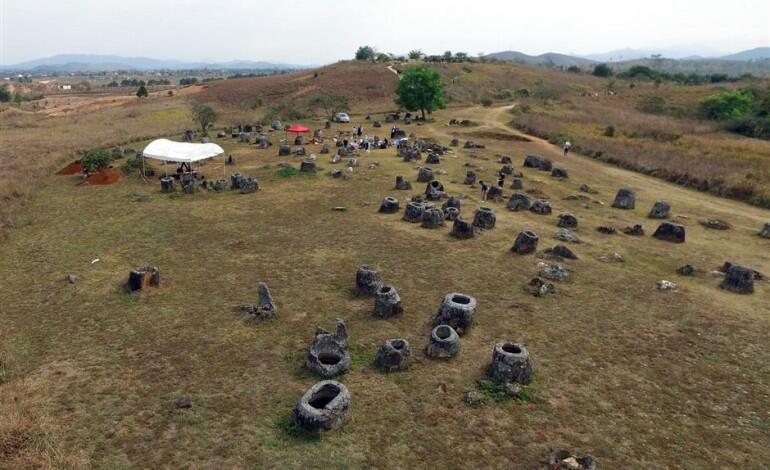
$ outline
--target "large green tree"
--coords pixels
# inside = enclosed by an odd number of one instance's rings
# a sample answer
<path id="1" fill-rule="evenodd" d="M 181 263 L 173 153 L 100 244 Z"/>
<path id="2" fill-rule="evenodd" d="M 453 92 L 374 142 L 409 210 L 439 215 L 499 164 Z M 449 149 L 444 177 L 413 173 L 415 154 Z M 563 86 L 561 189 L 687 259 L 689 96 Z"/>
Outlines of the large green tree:
<path id="1" fill-rule="evenodd" d="M 367 46 L 362 46 L 358 48 L 355 55 L 355 59 L 361 61 L 370 61 L 374 59 L 376 55 L 376 51 L 373 47 L 366 45 Z"/>
<path id="2" fill-rule="evenodd" d="M 410 111 L 421 111 L 424 120 L 426 112 L 430 114 L 437 109 L 444 109 L 446 105 L 444 100 L 443 87 L 440 74 L 424 65 L 420 65 L 406 68 L 402 75 L 397 88 L 397 103 Z"/>
<path id="3" fill-rule="evenodd" d="M 148 91 L 145 85 L 141 85 L 136 93 L 136 96 L 140 98 L 149 96 L 148 95 Z"/>

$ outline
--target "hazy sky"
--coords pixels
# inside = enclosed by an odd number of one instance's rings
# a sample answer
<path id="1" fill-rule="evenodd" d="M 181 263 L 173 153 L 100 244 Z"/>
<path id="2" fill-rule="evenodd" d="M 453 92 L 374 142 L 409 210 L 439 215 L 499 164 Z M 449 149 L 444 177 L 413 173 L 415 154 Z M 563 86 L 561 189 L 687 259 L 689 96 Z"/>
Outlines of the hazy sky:
<path id="1" fill-rule="evenodd" d="M 369 44 L 385 52 L 404 53 L 416 47 L 433 54 L 449 50 L 473 54 L 512 49 L 534 54 L 552 51 L 581 54 L 627 47 L 645 49 L 680 47 L 717 52 L 731 52 L 770 44 L 770 0 L 692 1 L 660 0 L 565 0 L 561 1 L 469 0 L 206 0 L 0 0 L 0 63 L 8 64 L 64 53 L 91 53 L 187 60 L 210 60 L 251 59 L 303 64 L 321 64 L 351 57 L 358 45 Z"/>

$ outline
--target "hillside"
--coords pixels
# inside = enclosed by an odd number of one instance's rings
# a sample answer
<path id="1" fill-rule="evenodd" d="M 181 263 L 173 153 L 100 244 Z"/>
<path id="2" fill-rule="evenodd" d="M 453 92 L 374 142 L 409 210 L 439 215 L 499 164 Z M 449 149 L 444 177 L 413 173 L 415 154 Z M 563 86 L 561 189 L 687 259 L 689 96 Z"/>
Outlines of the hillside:
<path id="1" fill-rule="evenodd" d="M 268 77 L 234 79 L 209 83 L 202 93 L 196 96 L 196 100 L 230 106 L 243 106 L 248 107 L 257 106 L 260 102 L 273 105 L 281 103 L 303 106 L 308 98 L 314 95 L 344 96 L 354 106 L 365 104 L 374 109 L 393 107 L 393 95 L 397 81 L 397 76 L 383 65 L 351 62 L 341 62 L 313 70 Z"/>
<path id="2" fill-rule="evenodd" d="M 503 51 L 485 55 L 484 57 L 489 60 L 511 61 L 523 64 L 532 65 L 567 66 L 575 65 L 584 66 L 595 63 L 592 59 L 551 52 L 538 55 L 530 55 L 516 51 Z"/>
<path id="3" fill-rule="evenodd" d="M 755 60 L 770 59 L 770 47 L 759 47 L 747 50 L 719 57 L 720 59 L 727 60 L 736 60 L 751 61 Z"/>

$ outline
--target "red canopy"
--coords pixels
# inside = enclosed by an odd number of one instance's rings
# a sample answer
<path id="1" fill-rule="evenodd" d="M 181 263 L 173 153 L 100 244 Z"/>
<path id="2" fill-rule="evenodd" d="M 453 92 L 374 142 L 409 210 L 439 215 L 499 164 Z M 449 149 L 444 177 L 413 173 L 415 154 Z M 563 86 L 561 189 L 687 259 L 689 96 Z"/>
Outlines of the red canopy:
<path id="1" fill-rule="evenodd" d="M 286 132 L 299 133 L 303 133 L 308 132 L 311 130 L 309 128 L 299 125 L 294 124 L 296 125 L 292 125 L 287 128 L 286 127 Z"/>

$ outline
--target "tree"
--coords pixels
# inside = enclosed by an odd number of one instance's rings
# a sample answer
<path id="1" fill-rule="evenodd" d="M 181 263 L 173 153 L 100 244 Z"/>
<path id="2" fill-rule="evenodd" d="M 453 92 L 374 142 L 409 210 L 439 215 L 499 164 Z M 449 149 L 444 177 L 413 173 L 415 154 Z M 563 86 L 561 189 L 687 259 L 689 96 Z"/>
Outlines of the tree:
<path id="1" fill-rule="evenodd" d="M 192 109 L 192 114 L 193 118 L 200 126 L 202 133 L 205 134 L 208 127 L 212 125 L 217 119 L 217 115 L 213 108 L 208 105 L 204 104 L 196 104 Z"/>
<path id="2" fill-rule="evenodd" d="M 365 61 L 369 61 L 374 59 L 376 53 L 373 47 L 368 46 L 362 46 L 357 49 L 355 56 L 355 60 Z"/>
<path id="3" fill-rule="evenodd" d="M 136 93 L 136 96 L 140 98 L 146 97 L 148 96 L 148 92 L 145 86 L 146 85 L 141 85 Z"/>
<path id="4" fill-rule="evenodd" d="M 424 65 L 420 65 L 406 68 L 398 84 L 397 91 L 397 103 L 410 111 L 421 111 L 423 120 L 427 111 L 430 115 L 435 109 L 444 109 L 446 105 L 444 100 L 443 87 L 440 74 Z"/>
<path id="5" fill-rule="evenodd" d="M 594 75 L 600 77 L 607 77 L 611 76 L 613 72 L 611 68 L 606 64 L 598 64 L 594 67 L 593 74 Z"/>
<path id="6" fill-rule="evenodd" d="M 451 62 L 452 61 L 453 55 L 451 51 L 448 50 L 444 52 L 443 56 L 443 60 L 447 62 Z"/>
<path id="7" fill-rule="evenodd" d="M 464 62 L 468 60 L 469 58 L 468 54 L 464 52 L 456 52 L 454 56 L 456 61 L 460 62 Z"/>
<path id="8" fill-rule="evenodd" d="M 4 87 L 0 87 L 0 102 L 7 102 L 11 100 L 11 93 Z"/>
<path id="9" fill-rule="evenodd" d="M 414 49 L 414 50 L 409 51 L 408 55 L 409 59 L 413 60 L 417 60 L 421 59 L 423 55 L 422 51 L 418 49 Z"/>
<path id="10" fill-rule="evenodd" d="M 349 106 L 347 98 L 343 96 L 327 95 L 313 95 L 308 100 L 308 106 L 312 109 L 323 109 L 327 117 L 331 117 L 338 112 L 347 110 Z"/>
<path id="11" fill-rule="evenodd" d="M 392 60 L 392 56 L 390 54 L 384 53 L 378 53 L 376 57 L 377 62 L 382 62 L 380 63 L 388 62 Z"/>

